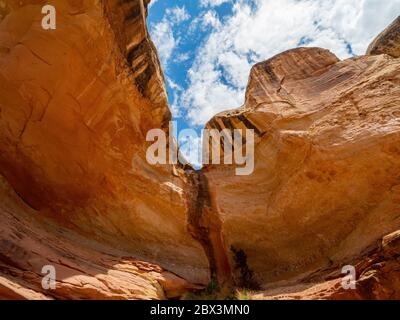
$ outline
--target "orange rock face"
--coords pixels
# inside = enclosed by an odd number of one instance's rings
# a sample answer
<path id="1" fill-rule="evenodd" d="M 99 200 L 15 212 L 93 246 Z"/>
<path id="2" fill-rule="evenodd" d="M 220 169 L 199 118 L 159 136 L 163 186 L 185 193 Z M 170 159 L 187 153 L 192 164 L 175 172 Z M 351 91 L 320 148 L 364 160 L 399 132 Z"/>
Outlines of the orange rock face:
<path id="1" fill-rule="evenodd" d="M 221 220 L 223 236 L 237 283 L 248 282 L 251 274 L 254 282 L 261 286 L 266 286 L 274 282 L 301 276 L 313 271 L 333 265 L 340 265 L 358 254 L 387 234 L 400 228 L 400 148 L 400 61 L 387 55 L 366 56 L 340 61 L 329 51 L 316 48 L 301 48 L 286 52 L 253 67 L 248 84 L 245 104 L 241 109 L 216 115 L 207 126 L 218 129 L 245 128 L 254 129 L 256 137 L 254 173 L 248 176 L 236 176 L 234 169 L 229 166 L 209 166 L 204 170 L 211 187 L 210 192 Z M 239 252 L 245 265 L 234 267 Z"/>
<path id="2" fill-rule="evenodd" d="M 400 192 L 400 62 L 398 58 L 398 20 L 371 44 L 368 55 L 341 61 L 326 49 L 301 48 L 285 52 L 252 68 L 244 107 L 217 115 L 206 126 L 217 129 L 253 129 L 255 134 L 255 169 L 249 176 L 237 176 L 234 165 L 208 165 L 200 173 L 178 165 L 151 166 L 146 160 L 146 133 L 157 127 L 170 136 L 168 123 L 170 118 L 163 75 L 156 51 L 149 37 L 145 22 L 148 0 L 53 0 L 57 15 L 57 29 L 44 31 L 41 24 L 44 0 L 0 0 L 0 299 L 156 299 L 179 298 L 189 291 L 197 290 L 214 278 L 227 286 L 246 287 L 259 290 L 251 296 L 258 299 L 400 299 L 399 266 Z M 343 290 L 341 270 L 343 265 L 353 265 L 357 273 L 356 290 Z M 53 266 L 57 272 L 55 289 L 44 289 L 43 280 L 45 266 Z"/>

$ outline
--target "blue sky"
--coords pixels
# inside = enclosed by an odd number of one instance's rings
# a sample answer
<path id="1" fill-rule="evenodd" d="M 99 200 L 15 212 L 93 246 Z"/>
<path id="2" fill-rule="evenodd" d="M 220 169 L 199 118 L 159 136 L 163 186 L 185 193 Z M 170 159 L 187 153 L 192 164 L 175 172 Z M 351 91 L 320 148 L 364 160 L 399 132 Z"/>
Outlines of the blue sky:
<path id="1" fill-rule="evenodd" d="M 164 48 L 164 52 L 161 52 L 160 56 L 163 68 L 167 81 L 167 87 L 170 105 L 172 109 L 175 121 L 177 121 L 180 129 L 189 127 L 199 129 L 203 128 L 204 120 L 201 124 L 188 120 L 185 110 L 178 105 L 181 102 L 179 98 L 183 91 L 188 89 L 190 85 L 188 77 L 188 72 L 191 67 L 197 51 L 202 43 L 204 43 L 211 32 L 212 25 L 206 26 L 202 20 L 209 10 L 210 6 L 204 5 L 199 5 L 201 1 L 179 0 L 154 0 L 149 12 L 148 22 L 149 28 L 157 47 Z M 213 7 L 213 10 L 220 20 L 229 17 L 232 13 L 232 4 L 228 3 L 223 0 L 216 1 L 222 4 Z M 170 30 L 173 34 L 168 34 Z"/>
<path id="2" fill-rule="evenodd" d="M 218 112 L 239 107 L 243 103 L 246 84 L 251 66 L 257 62 L 265 60 L 283 51 L 300 46 L 316 46 L 328 49 L 342 59 L 364 54 L 371 40 L 400 14 L 400 0 L 166 0 L 153 0 L 149 8 L 148 24 L 151 36 L 158 50 L 166 79 L 170 105 L 174 118 L 178 124 L 178 130 L 193 128 L 200 131 L 208 120 Z M 200 144 L 200 140 L 193 140 L 187 145 Z M 191 158 L 192 163 L 198 160 Z"/>

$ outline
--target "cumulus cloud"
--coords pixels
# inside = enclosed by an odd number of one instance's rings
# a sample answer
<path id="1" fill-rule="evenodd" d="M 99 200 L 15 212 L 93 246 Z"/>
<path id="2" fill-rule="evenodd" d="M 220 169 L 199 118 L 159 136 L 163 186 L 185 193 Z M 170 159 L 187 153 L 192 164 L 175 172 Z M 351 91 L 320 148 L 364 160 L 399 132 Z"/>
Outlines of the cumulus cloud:
<path id="1" fill-rule="evenodd" d="M 210 10 L 206 12 L 202 18 L 202 23 L 203 27 L 211 26 L 213 28 L 219 28 L 221 25 L 221 23 L 215 11 L 211 10 Z"/>
<path id="2" fill-rule="evenodd" d="M 178 45 L 178 41 L 174 36 L 171 24 L 168 20 L 165 19 L 160 22 L 156 24 L 152 27 L 152 38 L 158 50 L 158 53 L 160 57 L 161 63 L 165 66 L 167 66 L 167 62 L 169 61 L 174 49 Z"/>
<path id="3" fill-rule="evenodd" d="M 184 6 L 180 7 L 176 7 L 167 9 L 166 14 L 163 18 L 162 21 L 152 26 L 151 30 L 152 38 L 158 50 L 161 62 L 166 70 L 168 67 L 168 62 L 170 61 L 175 48 L 176 48 L 179 43 L 179 39 L 176 38 L 174 34 L 174 27 L 179 24 L 190 19 L 190 15 L 189 14 Z"/>
<path id="4" fill-rule="evenodd" d="M 201 6 L 206 7 L 214 7 L 222 5 L 224 3 L 230 2 L 230 0 L 201 0 L 200 3 Z"/>
<path id="5" fill-rule="evenodd" d="M 179 98 L 183 90 L 182 86 L 177 83 L 170 78 L 172 77 L 166 76 L 166 82 L 169 88 L 172 89 L 172 101 L 170 105 L 170 109 L 172 113 L 175 117 L 182 117 L 182 108 L 180 108 L 178 102 L 179 102 Z"/>
<path id="6" fill-rule="evenodd" d="M 183 90 L 181 86 L 175 82 L 169 77 L 166 78 L 167 82 L 167 83 L 170 87 L 170 88 L 174 90 L 181 91 Z"/>
<path id="7" fill-rule="evenodd" d="M 190 15 L 189 14 L 184 6 L 180 7 L 176 7 L 171 9 L 167 9 L 167 16 L 169 16 L 169 20 L 174 24 L 177 24 L 187 20 L 190 19 Z"/>
<path id="8" fill-rule="evenodd" d="M 188 52 L 184 52 L 186 53 L 182 53 L 178 54 L 174 60 L 174 62 L 179 63 L 184 62 L 190 59 L 190 53 Z"/>
<path id="9" fill-rule="evenodd" d="M 397 16 L 400 8 L 400 0 L 387 0 L 383 2 L 379 0 L 282 0 L 278 1 L 256 0 L 237 0 L 233 6 L 233 14 L 221 22 L 213 10 L 203 14 L 202 26 L 213 26 L 208 37 L 197 50 L 196 58 L 188 73 L 189 87 L 180 95 L 178 103 L 184 110 L 190 123 L 194 125 L 202 125 L 218 112 L 238 107 L 243 103 L 245 87 L 251 66 L 256 62 L 267 59 L 285 50 L 299 46 L 317 46 L 329 49 L 344 60 L 354 54 L 363 54 L 371 40 Z M 222 4 L 224 0 L 201 0 L 203 6 L 212 6 Z"/>

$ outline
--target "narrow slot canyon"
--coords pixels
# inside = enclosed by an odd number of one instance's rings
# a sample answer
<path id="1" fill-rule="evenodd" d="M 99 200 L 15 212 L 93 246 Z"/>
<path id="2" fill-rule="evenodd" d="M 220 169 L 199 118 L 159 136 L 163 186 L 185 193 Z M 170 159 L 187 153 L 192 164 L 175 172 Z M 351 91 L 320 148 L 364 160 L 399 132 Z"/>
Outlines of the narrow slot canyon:
<path id="1" fill-rule="evenodd" d="M 399 17 L 373 41 L 366 53 L 343 60 L 325 48 L 300 47 L 289 50 L 257 63 L 250 69 L 243 107 L 214 115 L 204 127 L 218 130 L 253 129 L 254 135 L 253 170 L 247 175 L 237 175 L 233 164 L 211 164 L 199 171 L 185 165 L 151 164 L 147 157 L 149 132 L 155 129 L 170 137 L 171 107 L 168 102 L 166 81 L 157 50 L 151 39 L 146 23 L 150 0 L 52 0 L 57 12 L 57 29 L 45 30 L 41 27 L 43 0 L 0 0 L 0 298 L 52 300 L 57 299 L 82 299 L 161 300 L 217 297 L 223 299 L 400 299 L 400 111 L 400 21 Z M 342 287 L 342 267 L 351 265 L 355 269 L 357 289 L 349 290 Z M 54 267 L 54 288 L 43 287 L 44 272 Z M 208 292 L 209 285 L 223 293 Z"/>

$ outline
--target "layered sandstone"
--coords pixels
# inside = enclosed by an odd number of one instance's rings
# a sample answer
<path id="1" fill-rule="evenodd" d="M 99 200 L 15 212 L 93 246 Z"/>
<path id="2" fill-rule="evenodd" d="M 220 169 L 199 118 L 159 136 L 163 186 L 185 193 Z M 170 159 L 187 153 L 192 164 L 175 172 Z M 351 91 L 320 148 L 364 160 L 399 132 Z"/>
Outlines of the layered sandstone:
<path id="1" fill-rule="evenodd" d="M 357 277 L 355 283 L 355 289 L 347 290 L 342 286 L 344 275 L 336 268 L 321 270 L 296 283 L 281 285 L 263 292 L 255 293 L 250 294 L 252 299 L 269 300 L 276 300 L 280 299 L 291 300 L 312 300 L 316 299 L 339 300 L 400 300 L 400 263 L 399 259 L 400 249 L 400 230 L 386 236 L 378 242 L 376 247 L 366 252 L 361 252 L 359 257 L 355 260 L 350 262 L 355 266 Z"/>
<path id="2" fill-rule="evenodd" d="M 188 233 L 186 178 L 182 169 L 170 165 L 154 167 L 146 162 L 146 135 L 149 129 L 162 128 L 168 135 L 168 122 L 170 118 L 164 81 L 157 54 L 149 37 L 145 21 L 148 1 L 137 0 L 133 1 L 57 0 L 51 2 L 57 13 L 57 30 L 44 30 L 41 25 L 42 7 L 48 1 L 36 0 L 7 0 L 1 7 L 0 46 L 0 171 L 23 201 L 36 212 L 34 216 L 47 217 L 59 225 L 75 231 L 88 238 L 108 244 L 138 258 L 157 263 L 194 283 L 207 283 L 209 276 L 208 261 L 201 244 Z"/>
<path id="3" fill-rule="evenodd" d="M 209 128 L 223 129 L 244 128 L 253 129 L 255 133 L 255 172 L 248 176 L 235 176 L 235 166 L 208 166 L 204 171 L 210 186 L 210 193 L 221 221 L 221 231 L 236 283 L 251 283 L 255 286 L 267 287 L 275 282 L 303 277 L 316 270 L 331 267 L 337 268 L 358 256 L 385 235 L 400 228 L 400 85 L 400 60 L 387 55 L 365 56 L 340 61 L 329 51 L 317 48 L 300 48 L 286 52 L 254 66 L 251 72 L 244 105 L 241 109 L 218 114 L 208 124 Z M 238 253 L 241 257 L 242 265 L 237 265 Z"/>

